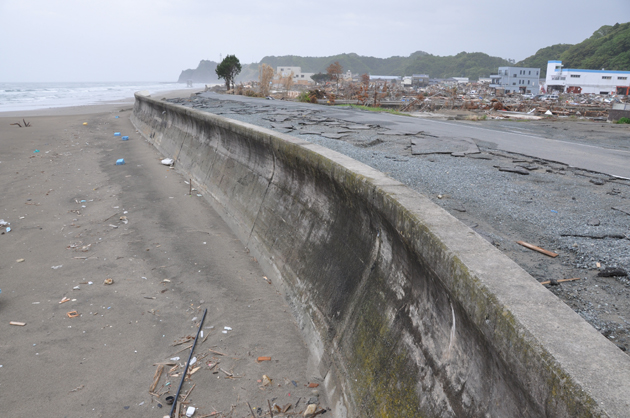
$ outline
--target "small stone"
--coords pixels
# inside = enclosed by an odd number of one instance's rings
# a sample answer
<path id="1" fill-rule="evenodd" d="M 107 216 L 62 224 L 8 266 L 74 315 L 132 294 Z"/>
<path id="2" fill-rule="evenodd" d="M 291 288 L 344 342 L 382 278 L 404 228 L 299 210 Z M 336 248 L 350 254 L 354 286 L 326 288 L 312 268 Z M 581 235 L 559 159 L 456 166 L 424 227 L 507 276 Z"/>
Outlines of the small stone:
<path id="1" fill-rule="evenodd" d="M 605 183 L 605 181 L 600 179 L 591 179 L 590 182 L 596 185 L 604 185 Z"/>
<path id="2" fill-rule="evenodd" d="M 587 220 L 587 225 L 592 226 L 598 226 L 600 225 L 600 221 L 601 220 L 594 218 Z"/>
<path id="3" fill-rule="evenodd" d="M 555 279 L 551 279 L 549 285 L 552 286 L 558 286 L 559 284 L 557 280 Z"/>

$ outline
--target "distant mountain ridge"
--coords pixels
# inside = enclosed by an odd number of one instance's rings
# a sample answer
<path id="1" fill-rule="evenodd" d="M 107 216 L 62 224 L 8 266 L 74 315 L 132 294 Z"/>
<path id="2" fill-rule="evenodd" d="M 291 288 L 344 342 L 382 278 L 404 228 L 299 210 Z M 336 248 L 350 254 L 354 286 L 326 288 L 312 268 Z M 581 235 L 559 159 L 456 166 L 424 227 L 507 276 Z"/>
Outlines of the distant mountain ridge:
<path id="1" fill-rule="evenodd" d="M 557 44 L 540 49 L 533 55 L 515 64 L 503 58 L 493 57 L 481 52 L 462 52 L 453 56 L 436 56 L 419 50 L 408 56 L 394 56 L 387 58 L 379 58 L 359 55 L 355 53 L 347 53 L 324 57 L 305 57 L 293 55 L 281 56 L 266 56 L 258 63 L 244 64 L 241 74 L 236 78 L 238 82 L 258 79 L 258 66 L 264 63 L 274 68 L 281 66 L 300 66 L 303 72 L 326 72 L 326 68 L 337 60 L 345 71 L 349 70 L 353 73 L 358 74 L 409 76 L 413 74 L 427 74 L 432 78 L 468 77 L 473 80 L 495 74 L 499 66 L 514 66 L 542 68 L 541 76 L 545 77 L 547 60 L 562 60 L 565 67 L 570 68 L 619 70 L 624 71 L 630 70 L 630 22 L 611 26 L 605 25 L 596 30 L 591 37 L 576 45 L 566 44 Z M 202 60 L 197 68 L 185 70 L 181 73 L 178 82 L 185 82 L 189 80 L 200 83 L 219 83 L 215 70 L 217 65 L 215 61 Z"/>

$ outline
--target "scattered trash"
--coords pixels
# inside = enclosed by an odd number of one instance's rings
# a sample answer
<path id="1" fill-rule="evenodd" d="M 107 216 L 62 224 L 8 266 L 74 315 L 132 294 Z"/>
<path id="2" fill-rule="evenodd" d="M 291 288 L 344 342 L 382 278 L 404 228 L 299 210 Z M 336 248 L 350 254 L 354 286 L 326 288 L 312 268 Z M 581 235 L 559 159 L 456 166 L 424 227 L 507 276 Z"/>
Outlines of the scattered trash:
<path id="1" fill-rule="evenodd" d="M 161 164 L 168 166 L 173 166 L 174 164 L 174 160 L 170 158 L 166 158 L 162 160 L 161 159 Z"/>
<path id="2" fill-rule="evenodd" d="M 268 375 L 263 375 L 262 378 L 262 385 L 264 386 L 268 386 L 272 384 L 272 379 L 267 376 Z"/>
<path id="3" fill-rule="evenodd" d="M 116 119 L 120 118 L 118 117 L 120 116 L 115 116 Z"/>
<path id="4" fill-rule="evenodd" d="M 165 399 L 165 403 L 168 405 L 172 405 L 174 401 L 174 396 L 167 396 Z"/>
<path id="5" fill-rule="evenodd" d="M 6 230 L 7 234 L 9 232 L 11 232 L 11 228 L 9 227 L 7 227 Z"/>
<path id="6" fill-rule="evenodd" d="M 9 225 L 11 223 L 6 222 L 4 219 L 0 219 L 0 227 L 4 227 Z"/>
<path id="7" fill-rule="evenodd" d="M 17 259 L 16 262 L 19 263 L 23 262 L 26 260 L 22 258 L 23 259 Z"/>
<path id="8" fill-rule="evenodd" d="M 518 244 L 535 251 L 539 252 L 548 256 L 554 258 L 558 256 L 558 254 L 544 249 L 528 243 L 523 241 L 517 241 Z"/>
<path id="9" fill-rule="evenodd" d="M 122 136 L 122 140 L 125 141 L 129 140 L 129 136 Z"/>
<path id="10" fill-rule="evenodd" d="M 560 283 L 573 281 L 580 280 L 580 278 L 568 278 L 566 279 L 552 280 L 540 282 L 542 285 L 553 284 L 554 284 L 555 281 L 555 285 L 559 284 Z"/>
<path id="11" fill-rule="evenodd" d="M 78 285 L 76 286 L 75 287 L 74 285 L 73 290 L 80 290 L 80 286 Z"/>
<path id="12" fill-rule="evenodd" d="M 317 406 L 314 404 L 309 404 L 306 409 L 304 413 L 304 416 L 307 417 L 314 414 L 316 412 Z"/>
<path id="13" fill-rule="evenodd" d="M 83 122 L 83 125 L 86 126 L 89 124 L 87 122 Z"/>
<path id="14" fill-rule="evenodd" d="M 121 133 L 120 132 L 116 132 L 115 131 L 114 136 L 121 136 Z"/>
<path id="15" fill-rule="evenodd" d="M 230 331 L 233 329 L 231 327 L 225 326 L 224 325 L 224 329 L 228 331 Z"/>
<path id="16" fill-rule="evenodd" d="M 67 312 L 68 319 L 69 318 L 74 318 L 79 316 L 78 312 L 76 310 L 74 311 Z"/>
<path id="17" fill-rule="evenodd" d="M 57 269 L 61 268 L 63 265 L 59 265 L 57 266 L 51 266 L 51 268 L 56 270 Z"/>
<path id="18" fill-rule="evenodd" d="M 197 361 L 197 357 L 194 357 L 190 360 L 189 365 L 194 365 Z"/>
<path id="19" fill-rule="evenodd" d="M 194 415 L 196 408 L 194 407 L 188 407 L 186 412 L 186 416 L 188 417 L 192 417 Z"/>
<path id="20" fill-rule="evenodd" d="M 31 127 L 30 122 L 26 122 L 25 119 L 23 119 L 24 127 Z M 11 125 L 16 125 L 20 127 L 21 129 L 22 125 L 18 122 L 14 123 L 9 124 Z"/>
<path id="21" fill-rule="evenodd" d="M 27 324 L 24 322 L 11 321 L 9 324 L 15 326 L 24 326 Z"/>
<path id="22" fill-rule="evenodd" d="M 316 388 L 320 385 L 317 383 L 309 383 L 308 386 L 308 388 Z"/>
<path id="23" fill-rule="evenodd" d="M 33 153 L 38 153 L 41 151 L 37 149 L 33 151 L 35 152 Z"/>
<path id="24" fill-rule="evenodd" d="M 262 356 L 257 358 L 257 362 L 267 361 L 271 361 L 271 357 L 266 356 Z"/>
<path id="25" fill-rule="evenodd" d="M 114 282 L 115 281 L 111 278 L 108 278 L 104 280 L 104 285 L 112 285 Z"/>
<path id="26" fill-rule="evenodd" d="M 70 299 L 66 297 L 65 297 L 58 303 L 61 304 L 65 303 L 69 301 L 70 301 Z"/>
<path id="27" fill-rule="evenodd" d="M 597 276 L 600 277 L 623 277 L 628 276 L 628 273 L 624 270 L 620 268 L 607 267 L 600 271 Z"/>
<path id="28" fill-rule="evenodd" d="M 175 361 L 179 361 L 180 359 L 181 358 L 177 356 L 177 357 L 170 358 L 170 360 Z"/>
<path id="29" fill-rule="evenodd" d="M 116 165 L 123 165 L 125 164 L 125 160 L 123 159 L 119 159 L 116 161 Z"/>

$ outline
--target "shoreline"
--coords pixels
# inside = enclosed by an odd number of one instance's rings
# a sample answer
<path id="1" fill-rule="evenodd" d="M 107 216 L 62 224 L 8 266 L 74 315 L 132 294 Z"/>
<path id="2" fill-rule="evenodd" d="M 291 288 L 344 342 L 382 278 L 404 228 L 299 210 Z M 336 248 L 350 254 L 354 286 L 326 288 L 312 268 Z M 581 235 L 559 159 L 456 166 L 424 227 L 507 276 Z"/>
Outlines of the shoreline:
<path id="1" fill-rule="evenodd" d="M 85 105 L 65 106 L 23 110 L 10 110 L 4 111 L 0 110 L 0 118 L 48 116 L 58 116 L 85 115 L 111 112 L 117 110 L 122 106 L 124 107 L 133 106 L 135 100 L 133 96 L 125 99 L 110 101 L 105 101 L 97 103 Z M 174 98 L 185 97 L 187 93 L 194 94 L 204 90 L 204 88 L 186 88 L 188 89 L 167 90 L 151 94 L 152 97 L 167 98 L 167 99 Z"/>

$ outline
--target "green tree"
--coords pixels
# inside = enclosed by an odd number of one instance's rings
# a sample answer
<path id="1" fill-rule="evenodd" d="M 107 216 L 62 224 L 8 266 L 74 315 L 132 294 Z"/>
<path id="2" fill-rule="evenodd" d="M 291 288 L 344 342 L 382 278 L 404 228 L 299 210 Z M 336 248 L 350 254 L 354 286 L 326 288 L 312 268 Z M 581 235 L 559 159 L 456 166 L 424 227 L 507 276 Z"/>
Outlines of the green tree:
<path id="1" fill-rule="evenodd" d="M 224 79 L 226 84 L 227 90 L 230 90 L 230 85 L 234 86 L 234 80 L 236 76 L 240 73 L 242 68 L 239 59 L 234 55 L 227 55 L 223 60 L 217 67 L 215 71 L 219 79 Z"/>
<path id="2" fill-rule="evenodd" d="M 329 80 L 330 80 L 330 78 L 328 74 L 324 74 L 320 72 L 311 76 L 311 77 L 317 84 L 325 82 Z"/>

